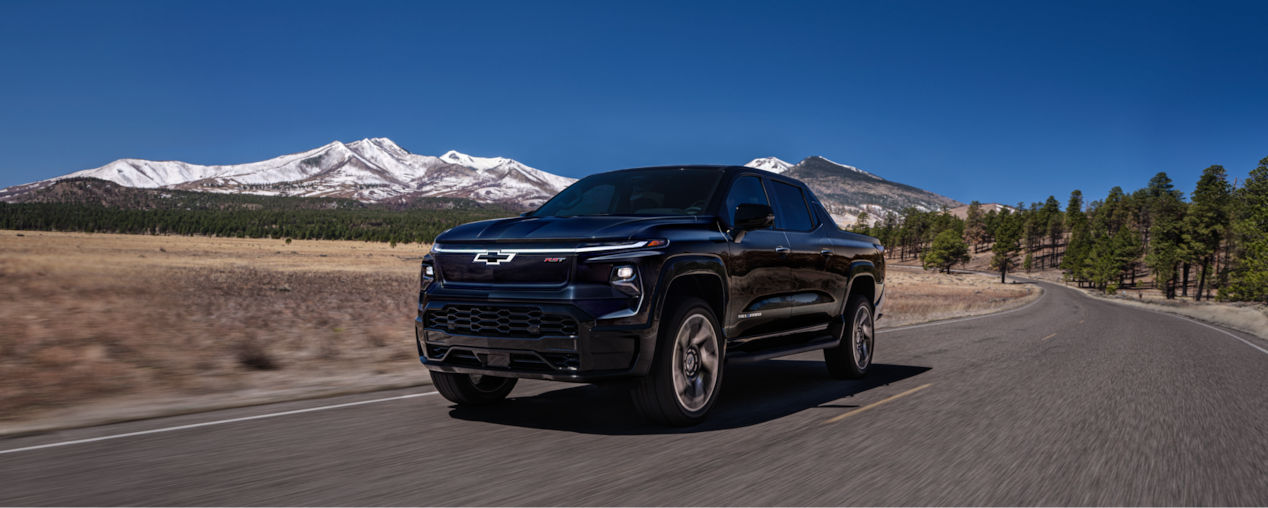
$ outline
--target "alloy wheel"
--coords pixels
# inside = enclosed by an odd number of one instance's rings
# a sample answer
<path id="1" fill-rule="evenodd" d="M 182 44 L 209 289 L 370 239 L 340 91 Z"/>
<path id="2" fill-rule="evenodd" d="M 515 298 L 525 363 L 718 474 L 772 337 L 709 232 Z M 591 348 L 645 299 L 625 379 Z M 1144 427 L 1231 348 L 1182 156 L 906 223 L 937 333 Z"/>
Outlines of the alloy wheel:
<path id="1" fill-rule="evenodd" d="M 689 411 L 698 411 L 706 405 L 715 390 L 720 367 L 716 331 L 710 321 L 703 314 L 693 314 L 683 321 L 675 339 L 673 355 L 673 379 L 676 396 L 683 408 Z"/>

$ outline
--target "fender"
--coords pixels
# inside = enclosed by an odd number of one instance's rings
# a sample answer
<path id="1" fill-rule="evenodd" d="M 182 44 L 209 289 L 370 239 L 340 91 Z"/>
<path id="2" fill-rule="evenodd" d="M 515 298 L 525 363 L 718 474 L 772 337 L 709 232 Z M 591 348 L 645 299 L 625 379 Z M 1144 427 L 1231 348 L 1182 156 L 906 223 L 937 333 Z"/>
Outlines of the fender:
<path id="1" fill-rule="evenodd" d="M 663 266 L 652 301 L 654 306 L 649 315 L 648 327 L 654 321 L 659 322 L 663 317 L 663 310 L 667 297 L 666 292 L 675 279 L 683 276 L 705 274 L 716 276 L 719 280 L 722 290 L 722 304 L 724 310 L 729 301 L 729 283 L 725 266 L 720 257 L 709 255 L 682 255 L 670 259 Z"/>
<path id="2" fill-rule="evenodd" d="M 842 307 L 842 312 L 844 312 L 844 305 L 847 304 L 855 282 L 861 278 L 868 278 L 876 286 L 879 279 L 876 266 L 870 261 L 864 260 L 858 260 L 851 263 L 849 270 L 849 280 L 846 293 L 847 297 Z M 880 295 L 879 291 L 878 294 L 874 294 L 871 303 L 875 306 Z"/>

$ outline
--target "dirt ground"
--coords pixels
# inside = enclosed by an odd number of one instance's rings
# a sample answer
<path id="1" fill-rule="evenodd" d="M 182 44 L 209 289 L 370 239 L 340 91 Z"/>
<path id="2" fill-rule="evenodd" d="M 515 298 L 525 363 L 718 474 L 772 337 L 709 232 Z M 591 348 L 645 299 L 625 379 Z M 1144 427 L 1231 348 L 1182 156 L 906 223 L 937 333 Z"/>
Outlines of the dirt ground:
<path id="1" fill-rule="evenodd" d="M 429 246 L 353 242 L 284 240 L 0 231 L 0 374 L 0 435 L 428 383 L 431 379 L 417 361 L 411 326 L 416 312 L 418 265 Z M 898 268 L 890 270 L 882 328 L 1002 310 L 1036 299 L 1039 291 L 1027 285 L 1002 285 L 987 275 L 942 275 Z"/>

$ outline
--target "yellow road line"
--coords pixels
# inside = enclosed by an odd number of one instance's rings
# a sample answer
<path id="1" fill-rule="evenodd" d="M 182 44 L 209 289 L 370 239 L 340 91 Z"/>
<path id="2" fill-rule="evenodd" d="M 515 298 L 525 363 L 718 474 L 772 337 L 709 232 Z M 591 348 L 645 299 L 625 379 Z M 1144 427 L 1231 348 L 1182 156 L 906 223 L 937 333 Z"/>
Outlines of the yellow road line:
<path id="1" fill-rule="evenodd" d="M 839 421 L 848 417 L 868 410 L 878 406 L 926 388 L 933 384 L 929 383 L 890 397 L 874 403 L 865 406 L 844 414 L 834 417 L 823 422 L 824 423 L 833 423 Z"/>
<path id="2" fill-rule="evenodd" d="M 1055 333 L 1044 338 L 1040 340 L 1046 340 L 1055 336 L 1056 335 L 1058 335 Z"/>

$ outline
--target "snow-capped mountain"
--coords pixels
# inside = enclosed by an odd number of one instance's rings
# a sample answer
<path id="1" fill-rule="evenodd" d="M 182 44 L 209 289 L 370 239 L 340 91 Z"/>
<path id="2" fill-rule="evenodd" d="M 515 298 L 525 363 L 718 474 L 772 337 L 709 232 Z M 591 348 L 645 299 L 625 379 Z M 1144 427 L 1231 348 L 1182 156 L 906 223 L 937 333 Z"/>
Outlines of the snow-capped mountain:
<path id="1" fill-rule="evenodd" d="M 122 159 L 94 169 L 85 170 L 47 180 L 0 189 L 0 200 L 13 201 L 26 194 L 67 178 L 88 177 L 111 181 L 126 187 L 287 196 L 351 198 L 366 202 L 404 204 L 420 197 L 452 197 L 535 208 L 576 180 L 534 169 L 512 159 L 476 157 L 450 150 L 439 157 L 413 154 L 386 138 L 373 138 L 347 143 L 336 141 L 318 148 L 249 164 L 205 166 L 177 161 Z M 874 220 L 890 212 L 897 213 L 909 206 L 925 210 L 962 205 L 955 200 L 903 184 L 892 182 L 853 167 L 812 155 L 794 165 L 773 157 L 755 159 L 745 165 L 797 178 L 811 187 L 840 225 L 853 225 L 864 210 Z"/>
<path id="2" fill-rule="evenodd" d="M 775 157 L 755 158 L 744 166 L 769 171 L 775 173 L 782 173 L 793 167 L 793 165 Z M 817 158 L 850 171 L 858 173 L 879 180 L 885 179 L 852 166 L 836 163 L 822 157 L 814 156 Z"/>
<path id="3" fill-rule="evenodd" d="M 793 165 L 775 157 L 767 157 L 765 158 L 758 158 L 751 161 L 744 166 L 759 169 L 775 173 L 782 173 L 791 167 Z"/>
<path id="4" fill-rule="evenodd" d="M 348 197 L 372 202 L 423 196 L 470 198 L 482 202 L 512 203 L 534 208 L 576 180 L 532 168 L 512 159 L 475 157 L 452 150 L 440 157 L 413 154 L 386 138 L 373 138 L 347 143 L 336 141 L 318 148 L 254 163 L 236 165 L 206 166 L 176 161 L 154 161 L 135 159 L 121 159 L 101 167 L 29 184 L 0 189 L 0 198 L 10 197 L 44 187 L 58 180 L 77 177 L 99 178 L 130 187 L 179 189 L 226 193 L 244 193 L 268 195 Z"/>
<path id="5" fill-rule="evenodd" d="M 862 212 L 868 213 L 869 223 L 882 218 L 887 213 L 900 213 L 903 208 L 912 207 L 926 211 L 939 209 L 943 206 L 954 207 L 962 205 L 958 201 L 914 187 L 890 181 L 852 166 L 836 163 L 823 157 L 811 156 L 792 166 L 775 157 L 754 159 L 745 166 L 783 174 L 805 182 L 820 199 L 839 225 L 845 226 L 855 224 Z"/>

